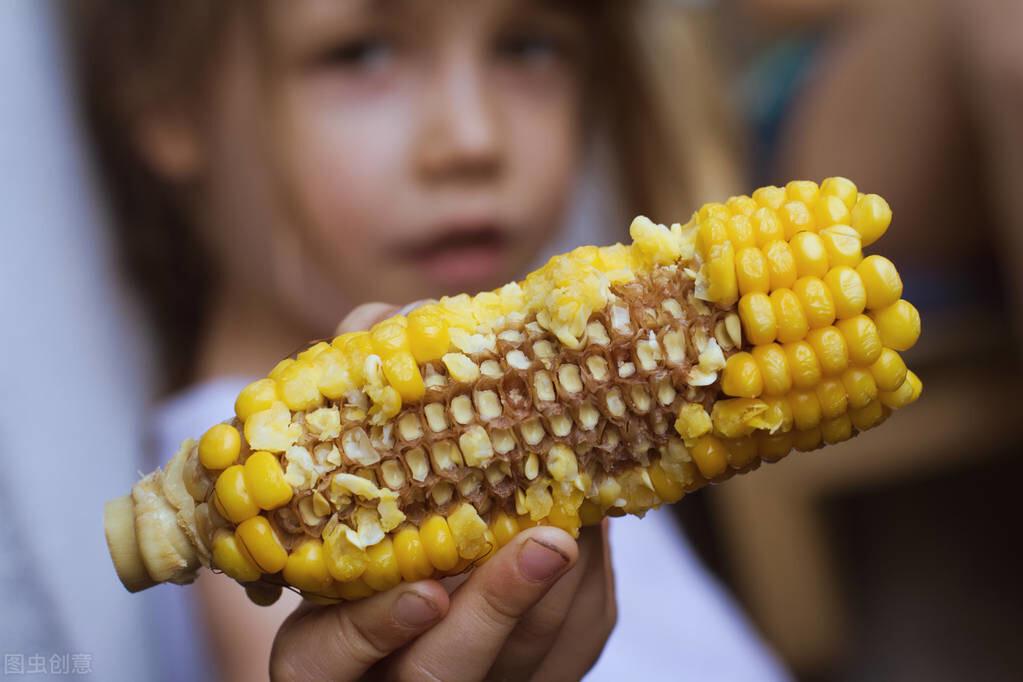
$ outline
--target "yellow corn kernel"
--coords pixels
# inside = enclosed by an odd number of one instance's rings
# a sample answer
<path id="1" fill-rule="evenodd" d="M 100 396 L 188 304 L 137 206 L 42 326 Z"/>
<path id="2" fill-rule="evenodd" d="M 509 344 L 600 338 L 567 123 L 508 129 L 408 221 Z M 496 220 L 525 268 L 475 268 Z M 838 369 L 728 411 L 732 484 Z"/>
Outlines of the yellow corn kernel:
<path id="1" fill-rule="evenodd" d="M 319 379 L 317 385 L 318 390 L 326 397 L 332 400 L 338 400 L 354 387 L 345 354 L 333 347 L 329 347 L 317 355 L 313 362 L 319 373 Z"/>
<path id="2" fill-rule="evenodd" d="M 484 533 L 483 541 L 485 549 L 483 553 L 473 560 L 473 564 L 477 566 L 481 565 L 486 562 L 494 556 L 499 548 L 495 537 L 489 526 Z M 575 536 L 578 537 L 578 528 Z"/>
<path id="3" fill-rule="evenodd" d="M 407 332 L 411 352 L 418 363 L 425 363 L 438 360 L 449 351 L 450 337 L 446 322 L 434 306 L 425 306 L 409 312 Z"/>
<path id="4" fill-rule="evenodd" d="M 821 367 L 822 373 L 827 376 L 839 374 L 847 368 L 849 363 L 849 349 L 845 337 L 834 325 L 812 330 L 807 334 L 806 340 L 814 350 Z"/>
<path id="5" fill-rule="evenodd" d="M 856 203 L 858 195 L 858 190 L 856 185 L 851 181 L 843 177 L 836 176 L 828 178 L 821 182 L 820 189 L 822 196 L 835 197 L 840 198 L 851 212 Z"/>
<path id="6" fill-rule="evenodd" d="M 817 427 L 822 419 L 822 408 L 820 400 L 814 390 L 794 390 L 788 396 L 788 401 L 792 412 L 793 422 L 796 429 L 804 431 Z"/>
<path id="7" fill-rule="evenodd" d="M 899 351 L 906 351 L 914 346 L 921 333 L 921 322 L 919 313 L 913 305 L 903 298 L 886 307 L 879 310 L 872 311 L 871 316 L 878 330 L 882 344 L 887 347 Z"/>
<path id="8" fill-rule="evenodd" d="M 319 539 L 310 538 L 302 542 L 289 556 L 283 570 L 283 577 L 291 585 L 305 592 L 316 594 L 322 594 L 330 588 L 332 579 L 326 565 L 322 543 Z"/>
<path id="9" fill-rule="evenodd" d="M 488 527 L 473 505 L 467 502 L 463 502 L 451 512 L 447 519 L 448 526 L 454 539 L 459 554 L 462 558 L 473 560 L 479 557 L 486 549 L 483 537 Z"/>
<path id="10" fill-rule="evenodd" d="M 808 276 L 800 278 L 793 287 L 793 291 L 799 300 L 810 328 L 818 328 L 830 325 L 835 321 L 836 317 L 835 303 L 830 290 L 824 282 L 817 277 Z"/>
<path id="11" fill-rule="evenodd" d="M 748 247 L 739 251 L 736 256 L 736 271 L 739 294 L 743 296 L 752 292 L 768 294 L 770 290 L 770 280 L 766 258 L 760 248 L 754 247 Z"/>
<path id="12" fill-rule="evenodd" d="M 728 453 L 728 462 L 731 467 L 735 469 L 741 469 L 750 465 L 757 458 L 757 442 L 753 436 L 747 436 L 742 438 L 730 439 L 724 442 Z"/>
<path id="13" fill-rule="evenodd" d="M 725 203 L 726 208 L 730 211 L 732 215 L 740 215 L 751 216 L 759 207 L 755 200 L 748 196 L 732 196 Z"/>
<path id="14" fill-rule="evenodd" d="M 333 579 L 341 583 L 346 583 L 359 579 L 363 574 L 368 566 L 369 560 L 366 550 L 352 544 L 348 536 L 346 527 L 339 525 L 322 535 L 324 559 L 328 571 Z"/>
<path id="15" fill-rule="evenodd" d="M 440 571 L 449 571 L 455 568 L 459 561 L 459 552 L 447 521 L 441 516 L 432 514 L 420 527 L 420 538 L 427 556 L 434 567 Z"/>
<path id="16" fill-rule="evenodd" d="M 295 362 L 282 371 L 277 380 L 282 401 L 293 411 L 307 411 L 322 405 L 324 397 L 320 392 L 318 387 L 319 379 L 319 370 L 310 362 Z"/>
<path id="17" fill-rule="evenodd" d="M 749 247 L 754 247 L 756 244 L 756 236 L 753 225 L 748 216 L 740 214 L 731 216 L 726 224 L 728 237 L 736 251 Z"/>
<path id="18" fill-rule="evenodd" d="M 744 295 L 739 301 L 738 310 L 743 329 L 744 338 L 752 345 L 759 345 L 769 343 L 775 340 L 777 333 L 777 323 L 774 308 L 768 295 L 760 292 L 754 292 Z"/>
<path id="19" fill-rule="evenodd" d="M 738 352 L 728 358 L 721 379 L 721 388 L 726 395 L 745 398 L 757 398 L 763 391 L 764 386 L 763 379 L 758 364 L 752 355 L 746 352 Z"/>
<path id="20" fill-rule="evenodd" d="M 870 429 L 880 423 L 884 417 L 884 408 L 879 400 L 874 400 L 861 407 L 849 410 L 849 415 L 852 422 L 856 429 L 863 431 Z"/>
<path id="21" fill-rule="evenodd" d="M 786 241 L 774 241 L 762 247 L 767 263 L 771 289 L 790 288 L 795 282 L 797 278 L 796 264 L 792 249 Z"/>
<path id="22" fill-rule="evenodd" d="M 580 520 L 583 526 L 591 526 L 598 525 L 603 519 L 603 514 L 599 505 L 589 500 L 584 500 L 580 507 L 579 512 Z"/>
<path id="23" fill-rule="evenodd" d="M 860 368 L 849 368 L 842 374 L 842 382 L 848 396 L 848 402 L 851 409 L 862 408 L 878 397 L 878 388 L 869 370 Z"/>
<path id="24" fill-rule="evenodd" d="M 565 531 L 577 539 L 582 522 L 576 509 L 567 508 L 563 505 L 555 503 L 552 507 L 546 519 L 545 524 L 559 528 Z"/>
<path id="25" fill-rule="evenodd" d="M 270 408 L 274 401 L 278 400 L 277 385 L 272 379 L 264 378 L 251 383 L 241 390 L 235 402 L 235 414 L 243 421 L 253 414 Z"/>
<path id="26" fill-rule="evenodd" d="M 834 196 L 821 196 L 814 206 L 814 214 L 818 229 L 824 229 L 834 225 L 841 224 L 847 225 L 851 219 L 851 213 L 848 207 L 841 198 Z"/>
<path id="27" fill-rule="evenodd" d="M 887 307 L 899 300 L 903 291 L 903 284 L 900 276 L 893 263 L 885 257 L 876 254 L 866 257 L 856 269 L 863 282 L 866 293 L 866 307 L 871 310 L 876 310 Z"/>
<path id="28" fill-rule="evenodd" d="M 703 406 L 697 403 L 686 403 L 680 408 L 679 413 L 674 425 L 677 432 L 686 441 L 692 440 L 710 432 L 712 425 L 711 419 Z"/>
<path id="29" fill-rule="evenodd" d="M 266 517 L 257 515 L 239 524 L 235 532 L 237 539 L 244 547 L 248 554 L 259 567 L 263 573 L 272 574 L 281 571 L 286 563 L 288 554 Z"/>
<path id="30" fill-rule="evenodd" d="M 292 500 L 293 490 L 285 479 L 284 472 L 278 459 L 275 455 L 265 451 L 257 451 L 247 458 L 244 465 L 244 477 L 247 490 L 253 502 L 262 509 L 269 511 L 283 506 Z"/>
<path id="31" fill-rule="evenodd" d="M 708 259 L 704 266 L 707 279 L 707 299 L 721 306 L 726 307 L 733 306 L 738 298 L 738 288 L 735 261 L 735 252 L 731 243 L 727 242 L 711 246 Z"/>
<path id="32" fill-rule="evenodd" d="M 715 433 L 725 438 L 734 439 L 747 435 L 757 428 L 763 428 L 767 426 L 763 419 L 763 415 L 768 411 L 768 404 L 761 400 L 744 398 L 715 401 L 712 410 L 712 419 Z"/>
<path id="33" fill-rule="evenodd" d="M 261 577 L 260 569 L 240 544 L 233 533 L 225 529 L 217 529 L 212 544 L 212 559 L 213 565 L 238 582 L 251 582 L 257 580 Z"/>
<path id="34" fill-rule="evenodd" d="M 660 465 L 660 461 L 656 461 L 649 467 L 648 472 L 656 494 L 664 502 L 670 504 L 677 502 L 684 496 L 684 488 L 680 482 L 668 475 L 664 468 Z"/>
<path id="35" fill-rule="evenodd" d="M 817 449 L 822 445 L 823 436 L 819 425 L 806 430 L 796 430 L 792 432 L 793 444 L 793 448 L 799 452 L 808 452 Z"/>
<path id="36" fill-rule="evenodd" d="M 786 201 L 786 189 L 771 185 L 759 188 L 753 192 L 751 196 L 761 207 L 776 210 Z"/>
<path id="37" fill-rule="evenodd" d="M 913 387 L 909 380 L 909 374 L 907 371 L 907 378 L 898 388 L 892 391 L 884 391 L 879 393 L 878 399 L 884 406 L 894 410 L 905 406 L 912 402 L 913 391 Z"/>
<path id="38" fill-rule="evenodd" d="M 793 446 L 793 436 L 792 432 L 787 432 L 774 434 L 770 434 L 766 432 L 758 432 L 756 436 L 758 448 L 758 456 L 763 460 L 769 462 L 776 462 L 788 455 Z"/>
<path id="39" fill-rule="evenodd" d="M 363 599 L 374 595 L 376 592 L 360 579 L 348 582 L 340 583 L 335 583 L 333 587 L 339 597 L 348 601 L 353 601 Z"/>
<path id="40" fill-rule="evenodd" d="M 701 475 L 710 480 L 724 473 L 727 469 L 727 460 L 728 452 L 721 440 L 712 435 L 705 435 L 699 439 L 689 451 Z"/>
<path id="41" fill-rule="evenodd" d="M 346 358 L 348 368 L 353 384 L 357 387 L 361 387 L 365 382 L 365 364 L 368 357 L 376 352 L 369 332 L 362 331 L 345 334 L 335 339 L 335 344 L 339 345 Z"/>
<path id="42" fill-rule="evenodd" d="M 792 377 L 792 383 L 795 388 L 806 389 L 814 387 L 822 379 L 822 369 L 816 353 L 811 345 L 805 339 L 783 345 L 790 373 Z"/>
<path id="43" fill-rule="evenodd" d="M 847 225 L 834 225 L 820 231 L 820 236 L 825 249 L 828 254 L 829 263 L 833 267 L 845 266 L 850 267 L 857 267 L 863 259 L 862 250 L 862 244 L 859 234 Z"/>
<path id="44" fill-rule="evenodd" d="M 696 243 L 697 249 L 705 256 L 709 256 L 711 250 L 714 246 L 723 244 L 728 241 L 728 234 L 726 225 L 723 219 L 712 217 L 707 217 L 702 219 L 700 226 L 697 232 Z"/>
<path id="45" fill-rule="evenodd" d="M 775 343 L 756 346 L 752 349 L 752 355 L 756 361 L 763 379 L 763 395 L 776 396 L 785 394 L 792 388 L 792 378 L 788 363 L 787 357 L 781 346 Z"/>
<path id="46" fill-rule="evenodd" d="M 407 330 L 407 320 L 402 316 L 395 316 L 377 323 L 369 330 L 374 353 L 385 359 L 399 353 L 411 353 Z"/>
<path id="47" fill-rule="evenodd" d="M 368 561 L 366 569 L 361 578 L 368 586 L 377 591 L 385 591 L 400 584 L 402 577 L 393 543 L 390 537 L 386 537 L 366 550 Z"/>
<path id="48" fill-rule="evenodd" d="M 805 337 L 809 329 L 808 321 L 798 298 L 791 289 L 777 289 L 771 293 L 770 298 L 774 312 L 777 326 L 777 338 L 779 342 L 786 343 L 800 340 Z"/>
<path id="49" fill-rule="evenodd" d="M 821 412 L 824 419 L 832 419 L 846 413 L 848 406 L 848 397 L 844 385 L 839 378 L 830 378 L 822 381 L 816 388 L 816 394 L 821 406 Z"/>
<path id="50" fill-rule="evenodd" d="M 779 397 L 765 397 L 763 400 L 768 408 L 762 417 L 764 422 L 771 424 L 770 431 L 788 431 L 792 429 L 794 422 L 794 418 L 792 408 L 786 397 L 781 396 Z"/>
<path id="51" fill-rule="evenodd" d="M 425 394 L 425 385 L 415 359 L 410 352 L 396 352 L 383 360 L 383 368 L 384 374 L 391 386 L 396 389 L 404 402 L 413 402 L 422 398 Z"/>
<path id="52" fill-rule="evenodd" d="M 798 277 L 810 276 L 823 277 L 829 270 L 828 254 L 819 235 L 812 232 L 800 232 L 793 237 L 789 243 L 794 257 Z"/>
<path id="53" fill-rule="evenodd" d="M 839 416 L 823 421 L 820 426 L 822 437 L 825 443 L 832 444 L 838 443 L 852 438 L 852 423 L 848 414 L 841 414 Z"/>
<path id="54" fill-rule="evenodd" d="M 881 197 L 875 194 L 867 194 L 859 196 L 852 210 L 852 227 L 861 235 L 863 246 L 868 246 L 879 239 L 885 233 L 889 226 L 892 218 L 892 212 L 886 201 Z"/>
<path id="55" fill-rule="evenodd" d="M 790 240 L 798 233 L 802 231 L 814 231 L 816 227 L 816 222 L 813 214 L 807 204 L 801 201 L 787 201 L 778 212 L 779 218 L 783 226 L 786 240 Z"/>
<path id="56" fill-rule="evenodd" d="M 843 320 L 836 323 L 835 327 L 841 332 L 847 343 L 850 362 L 858 366 L 869 366 L 878 359 L 883 348 L 878 330 L 871 319 L 865 315 L 861 315 Z"/>
<path id="57" fill-rule="evenodd" d="M 818 185 L 814 181 L 794 180 L 787 183 L 785 188 L 786 192 L 786 199 L 793 200 L 804 202 L 807 206 L 812 205 L 818 200 L 820 192 Z"/>
<path id="58" fill-rule="evenodd" d="M 399 570 L 403 579 L 410 582 L 430 578 L 433 573 L 433 567 L 426 553 L 420 538 L 418 528 L 407 526 L 396 533 L 393 540 L 393 546 Z"/>
<path id="59" fill-rule="evenodd" d="M 200 439 L 198 449 L 200 463 L 207 469 L 215 471 L 225 469 L 233 464 L 237 459 L 240 451 L 241 441 L 240 435 L 234 426 L 221 423 L 214 426 L 207 430 Z"/>
<path id="60" fill-rule="evenodd" d="M 244 467 L 240 465 L 232 465 L 223 471 L 216 480 L 215 487 L 216 499 L 225 517 L 233 523 L 238 524 L 259 513 L 259 507 L 253 500 L 247 489 L 244 477 Z"/>
<path id="61" fill-rule="evenodd" d="M 863 313 L 866 307 L 866 291 L 861 278 L 855 270 L 847 266 L 833 267 L 823 279 L 831 292 L 835 305 L 837 319 L 845 319 Z"/>
<path id="62" fill-rule="evenodd" d="M 516 517 L 500 511 L 494 518 L 491 525 L 491 529 L 499 546 L 503 547 L 513 540 L 519 531 L 519 525 Z"/>
<path id="63" fill-rule="evenodd" d="M 911 389 L 910 402 L 917 400 L 922 392 L 922 382 L 914 372 L 908 370 L 906 381 L 910 383 Z"/>
<path id="64" fill-rule="evenodd" d="M 268 374 L 268 378 L 272 379 L 276 381 L 286 369 L 295 363 L 294 358 L 285 358 L 277 363 L 274 367 Z"/>
<path id="65" fill-rule="evenodd" d="M 760 208 L 753 215 L 751 219 L 755 234 L 756 241 L 756 245 L 761 248 L 772 242 L 784 239 L 784 228 L 774 211 L 769 208 Z"/>
<path id="66" fill-rule="evenodd" d="M 870 367 L 870 371 L 879 390 L 883 392 L 888 392 L 896 390 L 904 382 L 907 372 L 906 366 L 899 353 L 889 348 L 883 348 L 879 357 Z"/>

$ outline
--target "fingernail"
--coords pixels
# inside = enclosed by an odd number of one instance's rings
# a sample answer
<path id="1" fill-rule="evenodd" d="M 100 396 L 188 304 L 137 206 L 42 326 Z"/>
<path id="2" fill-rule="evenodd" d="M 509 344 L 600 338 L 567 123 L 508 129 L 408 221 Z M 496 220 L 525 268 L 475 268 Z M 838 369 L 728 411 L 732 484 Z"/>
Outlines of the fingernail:
<path id="1" fill-rule="evenodd" d="M 548 580 L 558 573 L 568 562 L 568 557 L 554 547 L 531 538 L 525 542 L 519 550 L 518 559 L 520 569 L 526 578 L 535 582 L 542 582 Z"/>
<path id="2" fill-rule="evenodd" d="M 413 628 L 425 626 L 437 620 L 440 614 L 435 604 L 415 592 L 406 592 L 399 597 L 393 608 L 393 615 L 400 624 Z"/>

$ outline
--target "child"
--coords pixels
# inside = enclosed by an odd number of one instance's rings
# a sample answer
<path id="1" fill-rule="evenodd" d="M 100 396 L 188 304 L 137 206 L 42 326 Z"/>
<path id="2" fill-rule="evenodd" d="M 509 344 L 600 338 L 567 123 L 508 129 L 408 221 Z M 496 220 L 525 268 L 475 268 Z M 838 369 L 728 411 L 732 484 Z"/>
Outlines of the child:
<path id="1" fill-rule="evenodd" d="M 710 193 L 698 180 L 725 176 L 723 147 L 715 145 L 710 75 L 697 68 L 679 71 L 651 57 L 694 58 L 692 36 L 671 31 L 670 14 L 657 3 L 567 0 L 210 2 L 92 0 L 77 16 L 87 109 L 130 266 L 151 306 L 166 356 L 169 385 L 179 391 L 156 415 L 156 455 L 165 458 L 175 442 L 227 414 L 240 386 L 307 341 L 331 335 L 336 321 L 364 300 L 402 301 L 495 287 L 527 271 L 564 222 L 586 160 L 607 154 L 624 210 L 614 221 L 640 211 L 665 222 L 682 217 Z M 301 612 L 291 618 L 277 641 L 272 668 L 278 676 L 354 677 L 380 657 L 392 672 L 458 679 L 484 676 L 578 678 L 595 662 L 614 624 L 615 606 L 606 545 L 598 529 L 584 534 L 578 546 L 559 530 L 538 529 L 519 544 L 546 548 L 543 576 L 530 584 L 528 565 L 503 552 L 450 597 L 431 582 L 397 589 L 360 604 Z M 778 676 L 771 662 L 694 560 L 664 512 L 643 523 L 655 542 L 631 528 L 616 541 L 622 619 L 595 676 L 684 675 L 752 679 Z M 160 621 L 165 633 L 197 632 L 198 636 L 173 645 L 174 664 L 184 677 L 202 672 L 201 646 L 214 653 L 223 680 L 264 677 L 270 644 L 293 599 L 260 612 L 223 578 L 207 575 L 189 593 L 163 590 Z M 401 601 L 400 589 L 428 605 L 418 626 L 381 634 Z M 171 621 L 185 594 L 196 597 L 205 633 Z M 359 329 L 391 308 L 359 308 L 345 323 Z M 361 669 L 340 668 L 334 646 L 361 663 Z M 430 630 L 396 655 L 388 654 L 424 629 Z M 669 37 L 671 52 L 659 53 L 651 43 Z M 665 577 L 651 582 L 651 565 Z"/>

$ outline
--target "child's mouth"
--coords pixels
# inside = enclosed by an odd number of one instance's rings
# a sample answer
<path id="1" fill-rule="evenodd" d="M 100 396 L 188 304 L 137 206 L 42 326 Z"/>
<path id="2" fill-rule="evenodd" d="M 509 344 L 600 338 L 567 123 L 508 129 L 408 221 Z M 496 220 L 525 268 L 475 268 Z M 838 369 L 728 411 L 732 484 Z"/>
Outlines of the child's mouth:
<path id="1" fill-rule="evenodd" d="M 502 274 L 502 263 L 507 245 L 507 238 L 497 226 L 480 224 L 472 227 L 459 227 L 448 229 L 437 236 L 411 246 L 402 253 L 403 258 L 421 272 L 422 276 L 439 284 L 446 289 L 459 289 L 481 284 Z"/>

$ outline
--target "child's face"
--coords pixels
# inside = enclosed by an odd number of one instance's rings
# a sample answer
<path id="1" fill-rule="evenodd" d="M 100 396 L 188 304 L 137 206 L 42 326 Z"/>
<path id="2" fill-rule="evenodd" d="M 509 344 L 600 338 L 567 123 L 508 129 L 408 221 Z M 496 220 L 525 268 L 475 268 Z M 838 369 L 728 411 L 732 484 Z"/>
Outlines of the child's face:
<path id="1" fill-rule="evenodd" d="M 495 286 L 520 274 L 561 221 L 579 162 L 583 111 L 583 18 L 554 2 L 513 0 L 303 0 L 270 3 L 266 50 L 257 51 L 245 28 L 234 31 L 217 76 L 212 105 L 203 130 L 202 197 L 227 276 L 251 292 L 303 310 L 304 315 L 336 316 L 343 306 L 371 299 L 398 302 Z M 291 263 L 288 277 L 271 276 L 253 263 Z M 269 57 L 269 72 L 260 65 Z"/>

